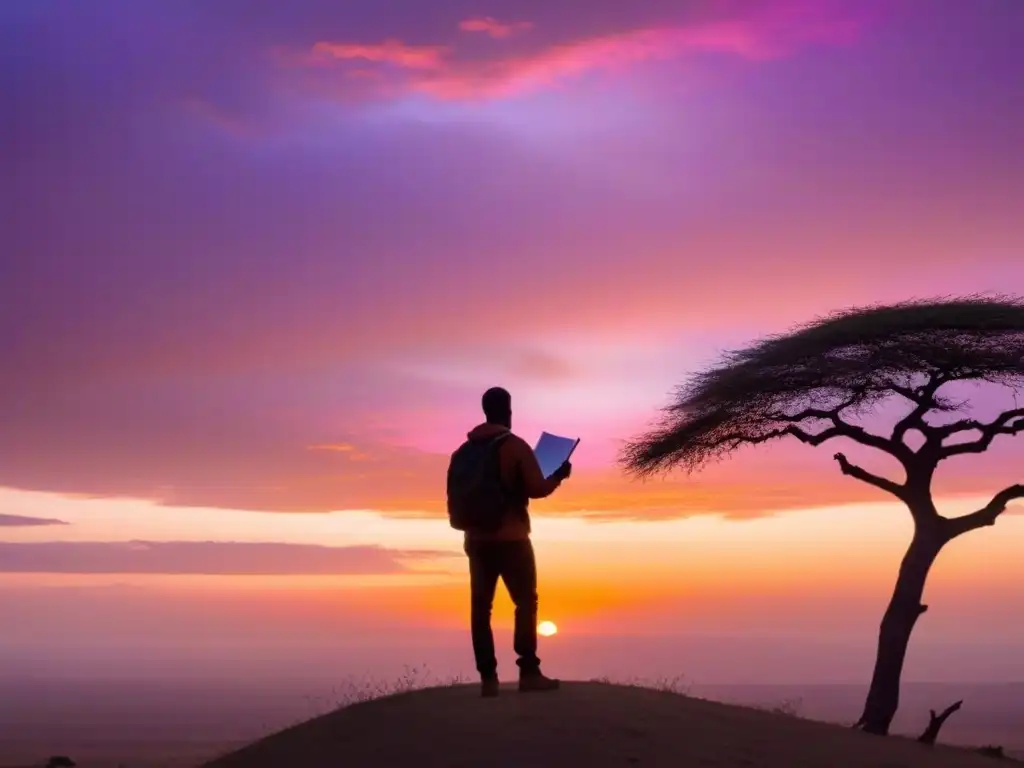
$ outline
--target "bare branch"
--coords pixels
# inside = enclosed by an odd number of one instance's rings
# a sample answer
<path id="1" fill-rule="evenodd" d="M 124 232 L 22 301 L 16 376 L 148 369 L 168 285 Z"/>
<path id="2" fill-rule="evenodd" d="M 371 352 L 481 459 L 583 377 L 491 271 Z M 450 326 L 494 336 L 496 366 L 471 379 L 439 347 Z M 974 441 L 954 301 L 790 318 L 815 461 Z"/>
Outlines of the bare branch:
<path id="1" fill-rule="evenodd" d="M 943 425 L 931 425 L 930 432 L 939 442 L 955 434 L 981 430 L 986 425 L 974 419 L 962 419 L 955 422 Z"/>
<path id="2" fill-rule="evenodd" d="M 939 388 L 946 383 L 947 379 L 938 374 L 931 377 L 925 385 L 915 389 L 911 389 L 900 387 L 892 387 L 893 391 L 904 396 L 916 403 L 912 411 L 895 425 L 892 435 L 892 441 L 903 445 L 906 434 L 912 429 L 916 429 L 928 435 L 930 426 L 924 420 L 925 415 L 938 405 L 935 396 Z"/>
<path id="3" fill-rule="evenodd" d="M 946 721 L 950 716 L 961 708 L 964 701 L 960 700 L 946 708 L 941 714 L 937 714 L 934 710 L 930 710 L 930 721 L 926 729 L 918 739 L 918 742 L 931 745 L 935 744 L 940 730 Z"/>
<path id="4" fill-rule="evenodd" d="M 879 488 L 903 500 L 906 490 L 906 486 L 869 472 L 849 461 L 843 453 L 835 453 L 834 458 L 839 464 L 843 474 L 854 478 Z"/>
<path id="5" fill-rule="evenodd" d="M 790 415 L 782 413 L 771 414 L 779 420 L 794 423 L 798 423 L 809 420 L 827 420 L 838 426 L 844 424 L 841 418 L 842 411 L 856 404 L 864 394 L 861 389 L 857 389 L 844 400 L 830 409 L 826 409 L 810 407 L 804 409 L 795 414 Z"/>
<path id="6" fill-rule="evenodd" d="M 795 437 L 805 444 L 817 446 L 830 439 L 840 436 L 839 432 L 833 428 L 827 429 L 817 433 L 810 433 L 795 425 L 790 425 L 782 429 L 768 431 L 758 435 L 750 435 L 739 433 L 728 434 L 718 438 L 718 442 L 735 449 L 745 444 L 754 445 L 761 444 L 777 438 L 789 436 Z"/>
<path id="7" fill-rule="evenodd" d="M 1005 759 L 1004 748 L 1000 746 L 989 745 L 989 746 L 980 747 L 975 750 L 978 753 L 985 756 L 1000 759 Z"/>
<path id="8" fill-rule="evenodd" d="M 774 414 L 774 418 L 795 424 L 809 420 L 822 420 L 829 421 L 834 425 L 825 431 L 830 437 L 845 437 L 861 444 L 884 452 L 905 463 L 912 455 L 909 449 L 901 443 L 869 432 L 857 425 L 850 424 L 842 419 L 841 412 L 853 403 L 847 401 L 830 410 L 811 408 L 807 408 L 793 415 Z M 810 444 L 817 445 L 824 440 Z"/>
<path id="9" fill-rule="evenodd" d="M 963 420 L 941 427 L 934 428 L 934 434 L 939 437 L 940 441 L 954 434 L 970 431 L 981 431 L 981 437 L 977 440 L 940 447 L 939 458 L 943 459 L 958 455 L 982 453 L 988 449 L 997 435 L 1014 435 L 1024 431 L 1024 407 L 1005 412 L 991 423 L 982 423 L 971 419 Z"/>
<path id="10" fill-rule="evenodd" d="M 818 433 L 809 433 L 796 426 L 791 426 L 786 428 L 785 432 L 795 437 L 804 443 L 813 446 L 817 446 L 829 440 L 842 435 L 841 431 L 834 427 L 826 429 Z"/>
<path id="11" fill-rule="evenodd" d="M 994 525 L 999 516 L 1004 512 L 1007 505 L 1013 500 L 1024 498 L 1024 485 L 1018 484 L 1009 487 L 997 493 L 985 507 L 972 513 L 956 518 L 946 519 L 946 535 L 951 539 L 970 531 L 983 527 Z"/>
<path id="12" fill-rule="evenodd" d="M 921 402 L 920 397 L 915 389 L 910 387 L 905 387 L 895 383 L 887 383 L 884 388 L 903 397 L 909 401 L 918 404 Z"/>

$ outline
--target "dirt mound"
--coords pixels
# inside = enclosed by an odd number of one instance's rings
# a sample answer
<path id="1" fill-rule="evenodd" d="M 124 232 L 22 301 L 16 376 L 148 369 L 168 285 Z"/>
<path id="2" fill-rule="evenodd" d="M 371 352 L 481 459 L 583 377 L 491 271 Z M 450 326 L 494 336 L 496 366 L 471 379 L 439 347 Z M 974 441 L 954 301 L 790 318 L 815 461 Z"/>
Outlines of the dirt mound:
<path id="1" fill-rule="evenodd" d="M 511 687 L 495 699 L 480 699 L 476 685 L 426 689 L 348 707 L 293 727 L 208 763 L 204 768 L 364 768 L 411 766 L 417 768 L 539 768 L 649 766 L 709 768 L 993 768 L 993 759 L 947 746 L 930 748 L 909 740 L 870 736 L 848 728 L 642 688 L 583 682 L 563 684 L 563 690 L 551 693 L 520 694 Z"/>

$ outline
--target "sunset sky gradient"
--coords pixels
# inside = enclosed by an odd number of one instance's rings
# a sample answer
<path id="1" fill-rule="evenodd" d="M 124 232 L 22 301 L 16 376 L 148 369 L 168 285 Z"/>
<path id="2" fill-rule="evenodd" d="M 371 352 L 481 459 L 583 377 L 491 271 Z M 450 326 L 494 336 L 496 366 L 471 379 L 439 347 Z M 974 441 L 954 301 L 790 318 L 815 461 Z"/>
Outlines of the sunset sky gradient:
<path id="1" fill-rule="evenodd" d="M 622 442 L 650 424 L 677 384 L 725 350 L 846 306 L 971 292 L 1024 292 L 1024 2 L 1001 0 L 938 4 L 924 0 L 719 0 L 567 3 L 449 0 L 436 2 L 9 0 L 0 5 L 0 140 L 4 159 L 0 276 L 0 614 L 19 619 L 0 638 L 0 654 L 89 666 L 104 648 L 144 666 L 165 645 L 189 663 L 259 637 L 271 665 L 307 646 L 379 649 L 391 641 L 401 659 L 404 631 L 450 633 L 469 668 L 465 560 L 442 514 L 446 457 L 479 419 L 479 394 L 496 383 L 513 392 L 516 430 L 532 443 L 543 429 L 581 437 L 573 477 L 556 496 L 535 505 L 543 616 L 560 625 L 549 652 L 577 637 L 740 637 L 769 650 L 780 635 L 802 638 L 804 653 L 785 643 L 749 674 L 861 679 L 911 522 L 877 490 L 841 476 L 828 450 L 782 443 L 744 452 L 698 476 L 631 481 L 614 462 Z M 994 527 L 959 540 L 939 559 L 918 637 L 923 647 L 1006 648 L 1023 642 L 1024 520 L 1018 506 Z M 1021 476 L 1024 440 L 1003 440 L 987 456 L 948 462 L 938 483 L 943 512 L 969 511 Z M 980 667 L 974 652 L 910 659 L 911 677 L 1024 678 L 1021 654 L 994 649 Z M 707 676 L 733 674 L 709 644 Z M 998 407 L 1006 393 L 970 392 L 981 409 Z M 807 649 L 831 640 L 841 644 L 817 657 Z M 76 643 L 54 633 L 72 621 Z"/>

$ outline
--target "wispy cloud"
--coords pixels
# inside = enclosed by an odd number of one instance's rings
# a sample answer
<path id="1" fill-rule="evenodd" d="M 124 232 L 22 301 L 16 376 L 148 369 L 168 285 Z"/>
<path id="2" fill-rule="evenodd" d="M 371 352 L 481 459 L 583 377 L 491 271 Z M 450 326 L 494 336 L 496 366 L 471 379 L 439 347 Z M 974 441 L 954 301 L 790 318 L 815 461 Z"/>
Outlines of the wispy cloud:
<path id="1" fill-rule="evenodd" d="M 0 543 L 0 572 L 13 573 L 260 575 L 383 575 L 409 572 L 404 561 L 443 558 L 451 553 L 428 550 L 391 550 L 377 546 L 335 547 L 277 543 L 223 542 L 165 542 L 132 541 L 128 542 L 78 542 Z"/>
<path id="2" fill-rule="evenodd" d="M 533 23 L 528 21 L 502 22 L 492 17 L 478 17 L 462 20 L 458 27 L 463 31 L 473 33 L 483 33 L 497 39 L 508 37 L 518 33 L 527 31 L 533 28 Z"/>
<path id="3" fill-rule="evenodd" d="M 646 61 L 669 60 L 701 54 L 718 53 L 756 61 L 783 57 L 812 42 L 845 43 L 855 38 L 861 25 L 855 20 L 810 12 L 804 4 L 780 6 L 757 16 L 673 26 L 641 28 L 581 39 L 558 42 L 530 52 L 503 58 L 463 58 L 454 47 L 411 45 L 392 39 L 377 44 L 318 42 L 312 53 L 344 62 L 356 60 L 396 67 L 395 77 L 407 92 L 423 93 L 442 100 L 464 100 L 502 97 L 539 89 L 592 72 L 621 70 Z M 464 20 L 459 26 L 463 31 L 489 34 L 497 39 L 529 28 L 529 22 L 503 23 L 487 17 Z M 394 94 L 396 83 L 393 79 L 387 83 L 386 94 Z"/>
<path id="4" fill-rule="evenodd" d="M 369 454 L 361 450 L 356 446 L 349 443 L 339 443 L 335 444 L 319 444 L 309 446 L 309 450 L 320 451 L 343 454 L 348 459 L 352 461 L 366 461 L 372 458 Z"/>
<path id="5" fill-rule="evenodd" d="M 445 46 L 419 45 L 409 45 L 395 39 L 389 39 L 382 42 L 373 44 L 318 42 L 311 51 L 315 55 L 325 56 L 340 60 L 359 61 L 390 65 L 412 70 L 429 70 L 441 68 L 448 50 Z"/>
<path id="6" fill-rule="evenodd" d="M 577 376 L 580 372 L 578 368 L 562 357 L 538 350 L 525 350 L 520 354 L 513 356 L 509 363 L 508 372 L 513 376 L 542 381 L 564 381 Z"/>
<path id="7" fill-rule="evenodd" d="M 0 514 L 0 527 L 30 527 L 57 526 L 68 525 L 65 521 L 54 519 L 5 514 Z"/>
<path id="8" fill-rule="evenodd" d="M 228 135 L 238 139 L 252 139 L 260 136 L 262 132 L 255 122 L 248 122 L 242 118 L 229 112 L 206 100 L 194 97 L 185 99 L 180 102 L 181 108 L 187 113 L 205 122 Z"/>

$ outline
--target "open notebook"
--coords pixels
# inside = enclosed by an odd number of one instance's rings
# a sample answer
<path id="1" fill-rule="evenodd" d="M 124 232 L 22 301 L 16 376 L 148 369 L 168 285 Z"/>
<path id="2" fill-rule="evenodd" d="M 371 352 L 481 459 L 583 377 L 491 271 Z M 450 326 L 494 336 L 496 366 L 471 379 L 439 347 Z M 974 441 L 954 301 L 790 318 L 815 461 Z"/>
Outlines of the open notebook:
<path id="1" fill-rule="evenodd" d="M 569 459 L 580 441 L 579 438 L 568 438 L 551 434 L 543 431 L 534 449 L 535 455 L 545 478 L 550 477 L 563 463 Z"/>

